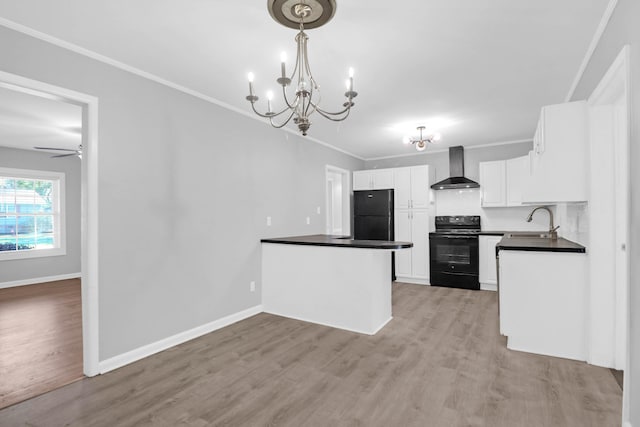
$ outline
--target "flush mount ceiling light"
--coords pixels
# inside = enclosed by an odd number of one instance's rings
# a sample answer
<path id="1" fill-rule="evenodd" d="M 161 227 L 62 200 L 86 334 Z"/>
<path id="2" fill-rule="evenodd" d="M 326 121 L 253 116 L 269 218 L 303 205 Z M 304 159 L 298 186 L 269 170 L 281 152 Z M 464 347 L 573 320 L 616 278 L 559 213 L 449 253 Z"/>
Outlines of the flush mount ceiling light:
<path id="1" fill-rule="evenodd" d="M 259 99 L 254 92 L 253 83 L 254 77 L 253 73 L 249 73 L 249 94 L 246 98 L 251 104 L 253 111 L 261 117 L 268 118 L 273 127 L 281 128 L 288 124 L 292 119 L 305 137 L 311 124 L 309 117 L 315 112 L 332 121 L 341 121 L 347 118 L 354 104 L 353 99 L 358 95 L 353 89 L 353 68 L 349 69 L 349 77 L 345 94 L 346 100 L 341 111 L 333 112 L 326 111 L 319 107 L 320 97 L 319 86 L 312 75 L 307 52 L 308 35 L 304 32 L 304 28 L 310 29 L 319 27 L 327 23 L 333 17 L 336 7 L 335 0 L 268 0 L 268 10 L 274 20 L 290 28 L 300 29 L 295 38 L 297 46 L 296 58 L 292 74 L 288 76 L 286 72 L 286 55 L 281 55 L 281 76 L 275 81 L 281 86 L 285 107 L 279 111 L 272 110 L 273 92 L 267 92 L 267 112 L 261 113 L 257 110 L 255 104 Z M 287 94 L 287 88 L 293 81 L 296 89 L 292 94 Z M 276 117 L 283 117 L 280 123 L 273 122 Z"/>
<path id="2" fill-rule="evenodd" d="M 418 126 L 417 129 L 420 134 L 419 138 L 405 137 L 403 141 L 406 144 L 415 144 L 416 150 L 419 151 L 424 151 L 427 147 L 427 143 L 433 143 L 441 139 L 441 135 L 437 133 L 423 136 L 423 131 L 425 130 L 425 126 Z"/>

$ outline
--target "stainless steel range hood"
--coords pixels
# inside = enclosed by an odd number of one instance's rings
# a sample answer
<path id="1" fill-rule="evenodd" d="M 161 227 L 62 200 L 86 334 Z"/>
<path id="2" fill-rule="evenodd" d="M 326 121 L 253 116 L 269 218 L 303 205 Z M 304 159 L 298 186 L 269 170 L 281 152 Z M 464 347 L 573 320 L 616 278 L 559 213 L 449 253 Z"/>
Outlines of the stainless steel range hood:
<path id="1" fill-rule="evenodd" d="M 481 186 L 478 183 L 468 178 L 464 177 L 464 150 L 463 146 L 449 147 L 449 173 L 450 177 L 444 180 L 438 182 L 432 185 L 431 188 L 437 190 L 469 188 L 477 188 Z"/>

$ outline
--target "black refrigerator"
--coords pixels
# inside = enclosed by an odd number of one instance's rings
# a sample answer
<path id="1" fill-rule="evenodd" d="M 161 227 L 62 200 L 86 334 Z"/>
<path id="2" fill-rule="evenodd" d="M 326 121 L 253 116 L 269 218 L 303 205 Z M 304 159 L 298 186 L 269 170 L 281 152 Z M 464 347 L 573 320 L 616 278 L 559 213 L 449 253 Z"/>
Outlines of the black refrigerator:
<path id="1" fill-rule="evenodd" d="M 394 241 L 394 189 L 385 189 L 383 190 L 370 190 L 354 191 L 354 239 L 359 240 L 381 240 Z M 395 254 L 392 252 L 392 280 L 395 280 Z"/>

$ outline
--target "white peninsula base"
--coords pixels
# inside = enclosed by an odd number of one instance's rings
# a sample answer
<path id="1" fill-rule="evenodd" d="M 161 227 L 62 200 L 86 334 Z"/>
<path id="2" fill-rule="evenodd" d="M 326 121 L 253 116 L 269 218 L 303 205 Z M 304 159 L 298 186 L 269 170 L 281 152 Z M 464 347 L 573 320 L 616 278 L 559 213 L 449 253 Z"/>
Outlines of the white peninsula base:
<path id="1" fill-rule="evenodd" d="M 280 244 L 262 242 L 262 299 L 265 312 L 365 334 L 373 335 L 381 329 L 392 319 L 391 260 L 392 250 L 344 247 Z"/>

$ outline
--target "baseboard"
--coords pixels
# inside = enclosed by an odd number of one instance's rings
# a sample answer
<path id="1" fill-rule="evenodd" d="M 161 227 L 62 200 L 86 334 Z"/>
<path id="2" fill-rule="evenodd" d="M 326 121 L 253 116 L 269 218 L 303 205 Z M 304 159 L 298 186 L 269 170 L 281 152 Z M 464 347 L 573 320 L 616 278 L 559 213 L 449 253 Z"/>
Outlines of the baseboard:
<path id="1" fill-rule="evenodd" d="M 396 278 L 396 282 L 413 284 L 426 285 L 430 285 L 429 280 L 427 279 L 422 279 L 409 277 L 397 276 Z"/>
<path id="2" fill-rule="evenodd" d="M 250 317 L 251 317 L 264 311 L 262 305 L 258 305 L 242 311 L 180 333 L 110 358 L 99 362 L 99 373 L 103 374 L 113 370 L 124 366 L 172 347 L 183 343 Z"/>
<path id="3" fill-rule="evenodd" d="M 484 283 L 480 283 L 480 288 L 481 290 L 492 291 L 497 291 L 497 284 Z"/>
<path id="4" fill-rule="evenodd" d="M 622 427 L 633 427 L 631 423 L 632 422 L 626 421 L 624 422 Z"/>
<path id="5" fill-rule="evenodd" d="M 80 278 L 82 273 L 78 272 L 74 273 L 60 275 L 40 277 L 0 283 L 0 289 L 29 285 L 38 284 L 55 281 L 65 280 L 79 278 Z"/>
<path id="6" fill-rule="evenodd" d="M 366 331 L 347 327 L 331 322 L 323 322 L 309 319 L 304 317 L 296 316 L 286 315 L 273 311 L 265 310 L 265 313 L 300 321 L 329 327 L 346 331 L 360 334 L 373 336 L 387 325 L 394 317 L 391 316 L 375 329 L 372 331 Z"/>

